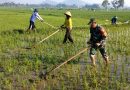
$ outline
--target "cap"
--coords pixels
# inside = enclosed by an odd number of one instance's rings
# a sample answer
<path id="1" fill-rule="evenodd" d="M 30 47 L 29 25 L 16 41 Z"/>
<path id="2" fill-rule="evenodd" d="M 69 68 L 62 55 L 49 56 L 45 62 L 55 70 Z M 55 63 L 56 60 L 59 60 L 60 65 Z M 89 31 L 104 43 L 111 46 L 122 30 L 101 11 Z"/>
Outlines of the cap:
<path id="1" fill-rule="evenodd" d="M 91 18 L 88 24 L 89 26 L 90 24 L 95 22 L 96 24 L 96 22 L 95 18 Z"/>
<path id="2" fill-rule="evenodd" d="M 38 12 L 38 9 L 34 9 L 34 12 Z"/>

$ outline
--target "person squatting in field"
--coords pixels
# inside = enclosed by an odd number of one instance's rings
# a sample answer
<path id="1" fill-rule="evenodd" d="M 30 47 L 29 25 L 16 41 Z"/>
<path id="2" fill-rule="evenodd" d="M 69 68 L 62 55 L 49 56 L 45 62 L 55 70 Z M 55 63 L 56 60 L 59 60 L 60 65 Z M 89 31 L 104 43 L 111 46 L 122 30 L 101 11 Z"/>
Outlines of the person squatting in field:
<path id="1" fill-rule="evenodd" d="M 111 24 L 114 25 L 118 24 L 117 23 L 117 16 L 114 16 L 111 20 Z"/>
<path id="2" fill-rule="evenodd" d="M 30 18 L 30 24 L 28 29 L 26 30 L 28 31 L 32 30 L 36 31 L 36 30 L 35 27 L 36 29 L 35 24 L 35 20 L 37 19 L 41 21 L 42 23 L 44 21 L 38 13 L 38 10 L 36 9 L 34 9 L 34 11 Z"/>
<path id="3" fill-rule="evenodd" d="M 66 30 L 66 32 L 63 42 L 64 45 L 66 42 L 68 38 L 69 40 L 69 41 L 73 43 L 74 42 L 71 35 L 72 25 L 72 21 L 71 16 L 72 18 L 71 12 L 68 11 L 64 13 L 66 16 L 65 22 L 61 27 L 61 28 L 65 28 Z"/>
<path id="4" fill-rule="evenodd" d="M 86 43 L 90 44 L 90 58 L 92 62 L 92 65 L 95 66 L 96 66 L 96 62 L 95 55 L 97 51 L 98 50 L 99 50 L 102 56 L 105 61 L 106 65 L 110 64 L 109 63 L 109 61 L 105 48 L 105 42 L 107 35 L 107 33 L 104 28 L 98 25 L 97 24 L 95 19 L 93 18 L 91 18 L 89 23 L 87 24 L 90 25 L 90 35 L 91 33 L 90 40 Z"/>

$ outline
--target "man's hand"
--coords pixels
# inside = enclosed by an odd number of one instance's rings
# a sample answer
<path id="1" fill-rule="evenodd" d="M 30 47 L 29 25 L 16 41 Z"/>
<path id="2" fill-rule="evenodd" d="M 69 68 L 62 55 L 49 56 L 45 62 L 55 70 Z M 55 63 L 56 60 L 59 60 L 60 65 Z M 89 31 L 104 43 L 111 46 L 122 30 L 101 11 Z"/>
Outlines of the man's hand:
<path id="1" fill-rule="evenodd" d="M 91 44 L 91 41 L 87 41 L 87 44 Z"/>
<path id="2" fill-rule="evenodd" d="M 98 47 L 102 44 L 100 43 L 96 43 L 96 47 L 97 45 Z"/>
<path id="3" fill-rule="evenodd" d="M 64 25 L 61 25 L 60 28 L 64 28 Z"/>
<path id="4" fill-rule="evenodd" d="M 41 20 L 39 21 L 44 22 L 44 20 Z"/>

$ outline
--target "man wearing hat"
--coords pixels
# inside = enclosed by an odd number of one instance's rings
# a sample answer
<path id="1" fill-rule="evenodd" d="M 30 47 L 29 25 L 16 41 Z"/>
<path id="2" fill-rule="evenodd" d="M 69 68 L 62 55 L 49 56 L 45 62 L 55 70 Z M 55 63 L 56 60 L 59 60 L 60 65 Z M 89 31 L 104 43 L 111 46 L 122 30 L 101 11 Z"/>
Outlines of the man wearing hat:
<path id="1" fill-rule="evenodd" d="M 42 23 L 43 20 L 39 14 L 38 15 L 38 10 L 36 9 L 35 8 L 33 14 L 32 14 L 30 19 L 30 23 L 29 27 L 27 31 L 32 30 L 36 31 L 35 30 L 35 20 L 37 19 L 41 21 Z"/>
<path id="2" fill-rule="evenodd" d="M 105 46 L 105 42 L 107 35 L 107 34 L 104 28 L 98 25 L 97 24 L 95 19 L 93 18 L 91 18 L 89 23 L 87 24 L 90 25 L 90 36 L 91 34 L 90 39 L 87 43 L 90 44 L 91 48 L 90 46 L 90 56 L 92 63 L 93 66 L 96 66 L 96 62 L 95 55 L 97 51 L 98 50 L 99 50 L 102 56 L 105 61 L 105 62 L 107 66 L 109 62 L 108 57 L 106 53 Z"/>
<path id="3" fill-rule="evenodd" d="M 64 23 L 61 27 L 61 28 L 65 28 L 66 29 L 66 33 L 64 39 L 63 44 L 66 43 L 67 39 L 71 42 L 73 43 L 73 40 L 71 36 L 72 25 L 72 21 L 71 16 L 72 18 L 71 12 L 68 11 L 64 13 L 66 16 L 65 22 Z"/>

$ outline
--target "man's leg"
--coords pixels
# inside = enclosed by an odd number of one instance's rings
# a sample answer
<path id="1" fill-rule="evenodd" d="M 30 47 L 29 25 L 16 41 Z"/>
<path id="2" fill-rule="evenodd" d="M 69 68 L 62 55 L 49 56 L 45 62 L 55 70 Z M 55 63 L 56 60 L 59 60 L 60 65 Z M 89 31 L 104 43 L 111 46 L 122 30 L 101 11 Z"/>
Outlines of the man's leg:
<path id="1" fill-rule="evenodd" d="M 96 66 L 96 62 L 95 55 L 90 55 L 91 63 L 92 61 L 92 66 L 96 67 L 94 66 Z"/>
<path id="2" fill-rule="evenodd" d="M 69 41 L 73 43 L 73 40 L 71 36 L 71 32 L 69 32 L 69 36 L 68 37 Z"/>
<path id="3" fill-rule="evenodd" d="M 98 49 L 91 47 L 90 50 L 90 58 L 92 62 L 92 66 L 96 67 L 94 66 L 96 66 L 96 61 L 95 57 L 96 51 Z"/>
<path id="4" fill-rule="evenodd" d="M 105 58 L 104 56 L 105 64 L 108 66 L 110 62 L 108 56 L 106 56 Z"/>
<path id="5" fill-rule="evenodd" d="M 108 65 L 110 63 L 109 60 L 109 59 L 106 52 L 105 47 L 106 46 L 102 47 L 99 49 L 99 50 L 102 55 L 103 59 L 105 60 L 105 64 Z"/>
<path id="6" fill-rule="evenodd" d="M 64 37 L 63 44 L 66 43 L 68 36 L 68 32 L 66 30 L 66 33 Z"/>
<path id="7" fill-rule="evenodd" d="M 36 27 L 33 21 L 32 24 L 32 29 L 35 33 L 36 31 Z"/>
<path id="8" fill-rule="evenodd" d="M 67 33 L 67 37 L 69 40 L 69 41 L 73 43 L 73 40 L 71 36 L 71 29 L 70 28 L 66 28 Z"/>
<path id="9" fill-rule="evenodd" d="M 29 27 L 26 32 L 30 32 L 30 31 L 32 28 L 32 22 L 30 20 L 30 24 Z"/>

